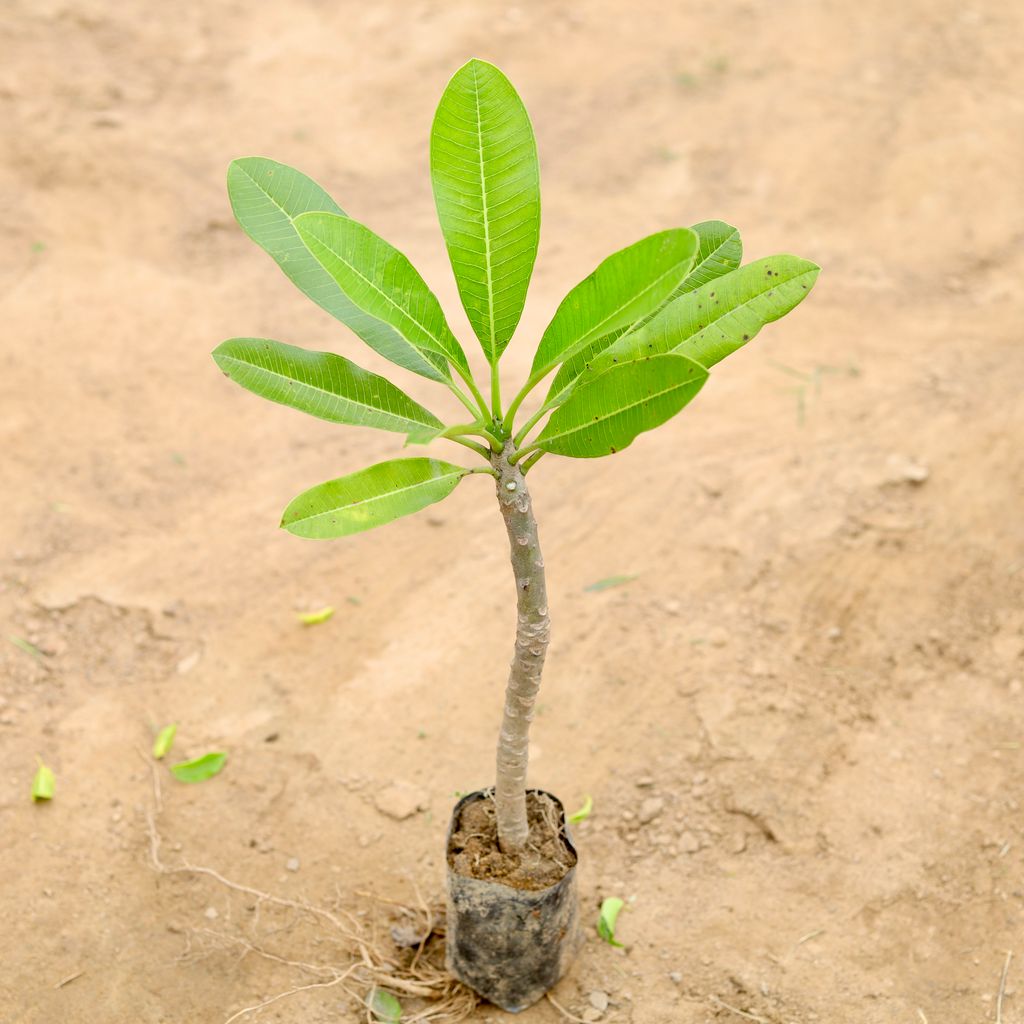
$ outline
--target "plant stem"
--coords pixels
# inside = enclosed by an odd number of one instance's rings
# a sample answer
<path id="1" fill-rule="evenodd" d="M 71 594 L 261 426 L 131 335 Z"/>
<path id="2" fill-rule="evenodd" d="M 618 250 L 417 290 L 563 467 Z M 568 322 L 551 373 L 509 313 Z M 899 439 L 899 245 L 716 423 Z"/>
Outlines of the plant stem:
<path id="1" fill-rule="evenodd" d="M 497 472 L 497 497 L 509 537 L 511 558 L 517 593 L 517 628 L 514 655 L 509 674 L 502 724 L 497 748 L 495 800 L 499 845 L 505 853 L 522 852 L 528 839 L 528 827 L 525 786 L 528 761 L 528 734 L 549 641 L 550 632 L 544 566 L 530 495 L 521 469 L 508 461 L 515 447 L 507 440 L 502 451 L 491 456 L 492 465 Z"/>
<path id="2" fill-rule="evenodd" d="M 532 467 L 545 453 L 543 450 L 536 450 L 521 463 L 521 468 L 524 475 L 529 472 Z"/>
<path id="3" fill-rule="evenodd" d="M 508 428 L 511 430 L 516 412 L 523 401 L 534 387 L 542 380 L 546 373 L 538 377 L 531 375 L 517 395 L 514 398 L 505 417 L 505 422 Z"/>
<path id="4" fill-rule="evenodd" d="M 489 420 L 491 414 L 483 397 L 472 376 L 456 364 L 452 364 L 469 389 L 473 397 L 478 404 L 478 408 L 473 407 L 454 383 L 450 385 L 453 391 L 473 414 L 475 418 L 479 414 L 485 422 Z"/>
<path id="5" fill-rule="evenodd" d="M 493 415 L 494 421 L 497 422 L 502 419 L 501 404 L 500 379 L 497 361 L 491 367 L 491 384 L 492 406 L 491 410 Z"/>
<path id="6" fill-rule="evenodd" d="M 453 394 L 456 396 L 476 419 L 482 411 L 472 404 L 472 400 L 452 381 L 448 381 L 447 385 Z"/>

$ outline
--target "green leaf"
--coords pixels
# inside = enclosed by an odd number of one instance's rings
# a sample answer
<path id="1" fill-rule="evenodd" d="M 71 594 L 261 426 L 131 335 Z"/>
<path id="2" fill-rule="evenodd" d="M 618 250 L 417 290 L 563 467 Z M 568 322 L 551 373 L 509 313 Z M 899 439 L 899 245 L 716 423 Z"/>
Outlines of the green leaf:
<path id="1" fill-rule="evenodd" d="M 584 587 L 584 592 L 599 592 L 629 583 L 637 579 L 637 575 L 617 575 L 601 579 Z"/>
<path id="2" fill-rule="evenodd" d="M 152 754 L 155 759 L 162 759 L 171 750 L 176 734 L 178 724 L 174 723 L 163 727 L 159 732 L 154 742 L 152 750 Z"/>
<path id="3" fill-rule="evenodd" d="M 303 537 L 321 539 L 345 536 L 370 529 L 415 512 L 448 496 L 462 478 L 471 472 L 466 468 L 426 457 L 418 457 L 383 462 L 344 477 L 321 484 L 299 495 L 285 509 L 281 525 L 290 532 Z"/>
<path id="4" fill-rule="evenodd" d="M 246 389 L 265 398 L 331 422 L 364 426 L 403 433 L 443 428 L 441 421 L 389 381 L 333 353 L 313 352 L 267 339 L 235 338 L 224 342 L 213 351 L 213 359 L 227 376 Z"/>
<path id="5" fill-rule="evenodd" d="M 706 221 L 692 226 L 691 230 L 698 235 L 699 247 L 692 268 L 679 285 L 653 310 L 629 325 L 621 327 L 589 343 L 559 367 L 545 401 L 552 406 L 559 404 L 567 398 L 580 374 L 594 361 L 598 354 L 607 349 L 625 334 L 635 332 L 652 319 L 673 299 L 737 268 L 742 259 L 742 246 L 738 230 L 722 221 Z"/>
<path id="6" fill-rule="evenodd" d="M 182 782 L 189 783 L 196 783 L 204 781 L 215 776 L 221 772 L 227 760 L 227 754 L 222 752 L 211 752 L 196 758 L 170 766 L 170 771 L 175 778 Z"/>
<path id="7" fill-rule="evenodd" d="M 572 814 L 568 816 L 568 822 L 574 824 L 584 821 L 590 816 L 593 808 L 593 801 L 591 796 L 587 795 L 581 808 Z"/>
<path id="8" fill-rule="evenodd" d="M 534 136 L 526 109 L 511 83 L 494 65 L 473 59 L 456 72 L 442 96 L 432 125 L 430 160 L 435 203 L 463 307 L 490 364 L 495 364 L 508 344 L 521 316 L 538 246 L 540 221 L 539 167 Z"/>
<path id="9" fill-rule="evenodd" d="M 402 1006 L 398 999 L 390 993 L 378 987 L 374 987 L 371 991 L 367 1003 L 376 1021 L 380 1024 L 401 1024 Z"/>
<path id="10" fill-rule="evenodd" d="M 627 329 L 653 311 L 674 291 L 692 267 L 698 248 L 698 236 L 688 228 L 678 228 L 651 235 L 609 256 L 586 278 L 571 290 L 559 307 L 541 339 L 531 368 L 531 380 L 539 380 L 558 364 L 570 359 L 592 342 L 620 328 Z"/>
<path id="11" fill-rule="evenodd" d="M 55 792 L 55 777 L 53 771 L 43 763 L 41 759 L 37 759 L 38 767 L 33 780 L 31 794 L 33 802 L 46 801 L 53 799 Z"/>
<path id="12" fill-rule="evenodd" d="M 298 616 L 299 621 L 306 626 L 320 624 L 329 620 L 334 615 L 335 609 L 331 606 L 327 606 L 314 612 L 300 613 Z"/>
<path id="13" fill-rule="evenodd" d="M 359 308 L 394 328 L 402 338 L 421 353 L 432 353 L 444 357 L 468 374 L 469 370 L 464 352 L 450 329 L 438 300 L 406 257 L 364 225 L 345 216 L 325 213 L 306 213 L 295 219 L 295 227 L 303 243 L 351 301 Z"/>
<path id="14" fill-rule="evenodd" d="M 615 927 L 618 916 L 624 905 L 624 901 L 617 897 L 609 897 L 602 901 L 597 928 L 600 937 L 609 944 L 616 947 L 623 948 L 623 944 L 615 940 Z"/>
<path id="15" fill-rule="evenodd" d="M 699 223 L 692 226 L 699 239 L 699 249 L 693 268 L 676 291 L 677 295 L 693 290 L 708 282 L 724 275 L 739 267 L 742 260 L 742 244 L 739 232 L 736 228 L 722 221 L 713 220 Z"/>
<path id="16" fill-rule="evenodd" d="M 635 359 L 640 355 L 673 352 L 685 355 L 709 368 L 753 339 L 763 326 L 780 318 L 797 306 L 808 294 L 819 273 L 819 267 L 812 262 L 792 256 L 780 255 L 759 260 L 709 282 L 669 303 L 656 317 L 630 337 L 620 339 L 594 359 L 592 369 L 596 371 L 619 360 Z"/>
<path id="17" fill-rule="evenodd" d="M 597 457 L 621 451 L 631 443 L 639 433 L 652 429 L 678 413 L 699 391 L 708 377 L 707 370 L 692 360 L 680 355 L 662 355 L 618 364 L 579 383 L 564 404 L 555 410 L 534 445 L 542 450 L 572 457 Z"/>
<path id="18" fill-rule="evenodd" d="M 294 218 L 310 210 L 345 215 L 341 209 L 322 188 L 309 178 L 288 166 L 265 158 L 251 157 L 233 161 L 228 170 L 228 192 L 234 213 L 243 230 L 273 258 L 298 288 L 329 313 L 347 326 L 372 348 L 391 362 L 435 381 L 446 382 L 450 377 L 446 364 L 437 354 L 420 352 L 390 326 L 363 311 L 352 302 L 306 248 L 295 229 Z"/>
<path id="19" fill-rule="evenodd" d="M 32 643 L 18 636 L 11 634 L 9 637 L 10 642 L 27 654 L 41 660 L 44 656 L 42 651 Z"/>

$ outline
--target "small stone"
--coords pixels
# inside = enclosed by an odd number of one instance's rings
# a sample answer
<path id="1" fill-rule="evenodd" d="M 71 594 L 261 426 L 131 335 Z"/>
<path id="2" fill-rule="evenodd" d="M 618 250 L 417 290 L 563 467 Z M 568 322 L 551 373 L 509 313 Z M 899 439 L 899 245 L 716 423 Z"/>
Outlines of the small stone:
<path id="1" fill-rule="evenodd" d="M 603 1014 L 607 1009 L 609 1005 L 609 998 L 608 994 L 600 990 L 594 990 L 589 993 L 587 998 L 591 1006 Z"/>
<path id="2" fill-rule="evenodd" d="M 671 981 L 676 984 L 681 984 L 683 980 L 683 976 L 682 972 L 678 971 L 671 971 L 668 976 Z"/>
<path id="3" fill-rule="evenodd" d="M 681 605 L 679 601 L 675 600 L 669 600 L 663 603 L 663 608 L 666 613 L 673 616 L 678 616 L 681 611 Z"/>
<path id="4" fill-rule="evenodd" d="M 300 868 L 300 860 L 296 857 L 292 857 L 287 860 L 285 866 L 288 871 L 293 872 L 298 872 Z"/>
<path id="5" fill-rule="evenodd" d="M 678 841 L 679 846 L 685 853 L 694 853 L 699 851 L 701 847 L 700 841 L 696 834 L 688 830 L 680 834 Z"/>
<path id="6" fill-rule="evenodd" d="M 404 820 L 413 816 L 419 811 L 427 808 L 429 804 L 429 796 L 425 791 L 407 782 L 397 781 L 376 794 L 374 798 L 375 805 L 381 813 L 396 820 Z"/>
<path id="7" fill-rule="evenodd" d="M 651 788 L 654 784 L 654 778 L 650 776 L 642 776 L 635 781 L 635 786 L 638 788 Z"/>
<path id="8" fill-rule="evenodd" d="M 589 1007 L 583 1012 L 582 1019 L 589 1024 L 594 1024 L 602 1018 L 602 1012 L 593 1007 Z"/>
<path id="9" fill-rule="evenodd" d="M 640 807 L 638 816 L 640 824 L 645 825 L 651 823 L 661 814 L 664 809 L 664 799 L 657 797 L 651 797 L 644 800 Z"/>
<path id="10" fill-rule="evenodd" d="M 177 673 L 184 675 L 191 671 L 199 662 L 201 655 L 200 651 L 195 651 L 178 662 L 177 667 Z"/>
<path id="11" fill-rule="evenodd" d="M 217 919 L 219 916 L 218 911 L 212 905 L 205 909 L 204 915 L 207 919 L 212 921 Z"/>
<path id="12" fill-rule="evenodd" d="M 708 641 L 711 646 L 718 648 L 724 647 L 729 642 L 730 636 L 729 632 L 724 627 L 718 626 L 710 630 L 708 634 Z"/>
<path id="13" fill-rule="evenodd" d="M 886 465 L 886 482 L 895 484 L 906 483 L 914 485 L 920 485 L 928 479 L 930 470 L 927 465 L 918 462 L 905 455 L 895 453 L 889 456 Z"/>
<path id="14" fill-rule="evenodd" d="M 832 641 L 838 641 L 842 636 L 842 631 L 840 627 L 836 626 L 831 626 L 826 632 L 826 638 Z"/>

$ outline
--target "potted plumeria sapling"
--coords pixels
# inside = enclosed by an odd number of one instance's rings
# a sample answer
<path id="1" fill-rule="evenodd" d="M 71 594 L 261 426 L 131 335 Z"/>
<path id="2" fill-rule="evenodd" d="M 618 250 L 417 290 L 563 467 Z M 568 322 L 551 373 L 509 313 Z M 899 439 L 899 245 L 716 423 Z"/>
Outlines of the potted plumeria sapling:
<path id="1" fill-rule="evenodd" d="M 462 303 L 488 364 L 488 380 L 478 381 L 434 294 L 403 254 L 344 211 L 311 178 L 266 158 L 233 161 L 227 177 L 231 204 L 243 229 L 301 290 L 387 360 L 448 390 L 467 411 L 459 422 L 446 423 L 394 384 L 337 354 L 309 351 L 269 339 L 242 337 L 226 341 L 213 352 L 219 366 L 234 382 L 259 395 L 329 421 L 394 431 L 416 446 L 444 438 L 478 461 L 469 466 L 423 455 L 385 461 L 310 488 L 287 505 L 280 525 L 300 538 L 337 538 L 368 530 L 442 500 L 469 475 L 491 476 L 509 539 L 519 618 L 498 743 L 494 786 L 465 796 L 455 807 L 447 837 L 448 891 L 447 956 L 450 970 L 486 998 L 509 1011 L 531 1005 L 560 978 L 577 949 L 576 856 L 557 797 L 526 787 L 530 727 L 549 641 L 549 613 L 543 560 L 527 477 L 544 455 L 594 459 L 624 450 L 641 433 L 667 422 L 698 394 L 713 366 L 800 303 L 812 288 L 820 268 L 806 260 L 783 254 L 742 265 L 739 231 L 719 220 L 660 231 L 611 255 L 567 294 L 541 336 L 528 377 L 504 404 L 499 365 L 520 319 L 538 248 L 540 201 L 537 149 L 527 110 L 507 78 L 493 65 L 474 59 L 458 70 L 442 95 L 432 127 L 429 162 L 437 211 Z M 543 384 L 547 391 L 527 417 L 520 411 Z"/>

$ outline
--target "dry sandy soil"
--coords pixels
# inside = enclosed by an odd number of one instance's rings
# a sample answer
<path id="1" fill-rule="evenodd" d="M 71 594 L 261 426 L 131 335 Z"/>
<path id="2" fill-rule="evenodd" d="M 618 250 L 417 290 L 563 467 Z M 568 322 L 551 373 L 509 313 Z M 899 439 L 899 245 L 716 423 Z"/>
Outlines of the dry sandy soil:
<path id="1" fill-rule="evenodd" d="M 657 3 L 126 3 L 72 0 L 7 0 L 0 29 L 0 300 L 3 322 L 0 383 L 0 1019 L 6 1024 L 221 1024 L 237 1011 L 318 976 L 245 950 L 238 936 L 283 959 L 331 964 L 332 936 L 281 910 L 258 913 L 209 877 L 158 876 L 150 860 L 151 775 L 141 756 L 158 724 L 180 722 L 176 754 L 230 753 L 221 777 L 189 788 L 163 774 L 162 853 L 287 898 L 344 904 L 360 888 L 403 901 L 441 893 L 443 833 L 454 793 L 488 784 L 514 616 L 505 537 L 488 480 L 474 477 L 431 512 L 340 543 L 303 542 L 277 529 L 279 510 L 301 489 L 398 452 L 396 436 L 333 427 L 259 400 L 223 380 L 208 353 L 224 337 L 248 333 L 343 352 L 378 370 L 376 356 L 303 298 L 232 222 L 222 179 L 231 157 L 258 153 L 292 163 L 321 181 L 347 209 L 409 253 L 469 341 L 434 215 L 425 158 L 430 117 L 448 75 L 471 54 L 497 61 L 519 86 L 536 123 L 542 162 L 545 225 L 533 291 L 504 374 L 519 379 L 561 294 L 607 253 L 652 230 L 718 216 L 744 227 L 747 257 L 795 251 L 825 268 L 810 301 L 724 365 L 686 415 L 616 457 L 588 463 L 546 458 L 531 476 L 547 556 L 554 634 L 531 777 L 575 805 L 592 793 L 595 813 L 578 831 L 583 907 L 590 924 L 603 895 L 628 898 L 615 951 L 593 934 L 554 997 L 573 1015 L 595 1017 L 589 993 L 606 992 L 608 1023 L 967 1024 L 996 1020 L 1006 951 L 1015 950 L 1002 997 L 1002 1022 L 1024 1022 L 1024 595 L 1022 273 L 1024 269 L 1024 14 L 1018 3 L 908 0 Z M 361 1017 L 339 988 L 307 990 L 243 1019 L 311 1024 Z M 422 791 L 425 810 L 399 822 L 379 812 L 374 795 L 399 780 Z M 38 753 L 57 771 L 57 799 L 34 807 L 27 794 Z M 430 382 L 397 371 L 410 393 L 448 413 Z M 327 624 L 304 629 L 295 612 L 330 602 L 339 611 Z M 596 594 L 583 588 L 611 574 L 636 574 L 634 582 Z M 545 1001 L 521 1016 L 531 1024 L 564 1019 Z M 636 804 L 654 799 L 661 813 L 641 825 Z"/>

